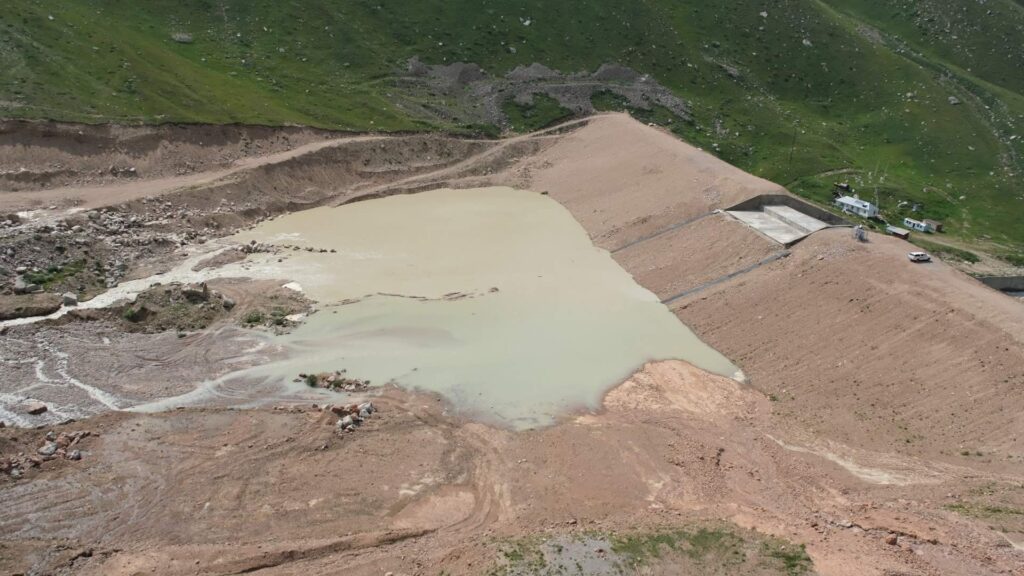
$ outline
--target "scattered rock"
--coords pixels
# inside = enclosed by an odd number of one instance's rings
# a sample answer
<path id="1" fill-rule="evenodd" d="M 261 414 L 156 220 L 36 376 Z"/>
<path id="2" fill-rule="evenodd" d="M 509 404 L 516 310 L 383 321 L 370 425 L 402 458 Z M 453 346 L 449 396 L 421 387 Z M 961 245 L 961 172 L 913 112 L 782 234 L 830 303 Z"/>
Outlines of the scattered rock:
<path id="1" fill-rule="evenodd" d="M 30 415 L 40 415 L 48 411 L 48 407 L 45 403 L 39 402 L 34 402 L 27 405 L 25 412 Z"/>
<path id="2" fill-rule="evenodd" d="M 70 292 L 62 294 L 62 298 L 63 304 L 65 306 L 77 306 L 78 302 L 78 298 L 76 294 Z"/>
<path id="3" fill-rule="evenodd" d="M 898 544 L 898 536 L 895 534 L 889 534 L 884 540 L 887 545 L 891 545 L 894 546 Z"/>
<path id="4" fill-rule="evenodd" d="M 339 432 L 353 432 L 364 420 L 372 415 L 377 410 L 370 401 L 359 404 L 339 405 L 341 406 L 331 405 L 325 406 L 324 410 L 332 412 L 340 417 L 335 426 Z"/>
<path id="5" fill-rule="evenodd" d="M 596 80 L 620 82 L 632 82 L 637 80 L 641 74 L 630 68 L 616 64 L 603 64 L 593 73 L 592 78 Z"/>
<path id="6" fill-rule="evenodd" d="M 112 165 L 108 168 L 108 172 L 113 176 L 118 177 L 133 177 L 137 176 L 137 171 L 135 167 L 121 167 Z"/>
<path id="7" fill-rule="evenodd" d="M 962 103 L 961 102 L 957 97 L 953 96 L 948 96 L 948 101 L 950 105 L 959 105 Z"/>
<path id="8" fill-rule="evenodd" d="M 275 252 L 276 248 L 272 245 L 268 244 L 260 243 L 252 239 L 249 244 L 241 246 L 238 250 L 244 254 L 267 253 Z"/>
<path id="9" fill-rule="evenodd" d="M 316 387 L 348 392 L 364 390 L 370 385 L 370 381 L 344 377 L 344 369 L 331 373 L 309 374 L 301 373 L 297 376 L 299 381 L 304 381 L 311 387 Z"/>

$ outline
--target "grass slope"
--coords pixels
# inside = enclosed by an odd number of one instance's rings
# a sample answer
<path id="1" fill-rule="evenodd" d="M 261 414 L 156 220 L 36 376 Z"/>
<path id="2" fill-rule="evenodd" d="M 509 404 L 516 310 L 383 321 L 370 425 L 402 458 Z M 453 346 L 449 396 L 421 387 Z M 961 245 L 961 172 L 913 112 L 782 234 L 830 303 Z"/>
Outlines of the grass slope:
<path id="1" fill-rule="evenodd" d="M 426 124 L 395 106 L 393 76 L 412 55 L 428 63 L 475 62 L 496 75 L 534 61 L 565 71 L 595 70 L 602 62 L 622 63 L 649 74 L 692 104 L 695 122 L 670 124 L 679 135 L 756 174 L 787 185 L 796 193 L 827 203 L 833 181 L 849 180 L 865 198 L 878 198 L 887 217 L 899 220 L 906 212 L 899 202 L 923 204 L 921 216 L 945 221 L 949 233 L 969 241 L 981 240 L 1011 252 L 1024 247 L 1024 74 L 1024 8 L 1014 0 L 963 3 L 955 0 L 804 0 L 709 2 L 698 0 L 557 3 L 534 0 L 450 0 L 442 3 L 407 0 L 327 0 L 319 2 L 252 0 L 69 0 L 65 2 L 9 0 L 0 14 L 0 64 L 7 73 L 0 87 L 0 116 L 83 121 L 292 123 L 361 130 L 464 129 Z M 539 98 L 543 111 L 510 104 L 505 109 L 522 128 L 560 115 L 553 103 Z M 643 113 L 651 121 L 668 124 L 673 118 L 656 110 Z M 192 43 L 174 42 L 174 33 L 190 33 Z M 600 107 L 616 107 L 605 97 Z"/>

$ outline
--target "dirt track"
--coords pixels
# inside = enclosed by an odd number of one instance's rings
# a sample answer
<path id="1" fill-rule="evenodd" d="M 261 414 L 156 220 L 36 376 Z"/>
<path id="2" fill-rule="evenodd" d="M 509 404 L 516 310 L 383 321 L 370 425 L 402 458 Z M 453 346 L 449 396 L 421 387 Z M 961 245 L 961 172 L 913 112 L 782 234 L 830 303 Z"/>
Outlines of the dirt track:
<path id="1" fill-rule="evenodd" d="M 500 543 L 523 535 L 642 530 L 719 519 L 806 544 L 819 572 L 827 574 L 1022 574 L 1024 449 L 1018 397 L 1024 383 L 1024 314 L 1018 302 L 983 286 L 941 262 L 916 267 L 905 260 L 906 244 L 876 235 L 859 245 L 842 229 L 817 233 L 794 247 L 791 255 L 672 303 L 677 316 L 743 368 L 753 387 L 744 387 L 673 361 L 652 365 L 606 396 L 604 413 L 575 417 L 550 428 L 516 434 L 450 418 L 438 399 L 389 391 L 379 400 L 381 414 L 351 436 L 335 437 L 330 419 L 317 410 L 183 411 L 153 415 L 107 414 L 76 425 L 100 431 L 81 462 L 48 462 L 26 479 L 0 485 L 9 506 L 0 516 L 7 569 L 32 564 L 85 573 L 384 573 L 487 573 Z M 447 186 L 510 185 L 548 193 L 567 207 L 594 238 L 643 284 L 663 298 L 716 280 L 780 248 L 715 210 L 778 188 L 622 115 L 608 115 L 536 136 L 493 142 L 464 142 L 437 136 L 319 143 L 272 161 L 261 157 L 217 180 L 218 170 L 198 175 L 193 188 L 151 183 L 135 190 L 202 213 L 225 199 L 248 207 L 220 216 L 217 235 L 266 215 L 310 205 Z M 11 328 L 10 337 L 75 344 L 68 327 Z M 169 343 L 140 355 L 109 358 L 123 375 L 146 369 L 153 354 L 168 355 Z M 72 348 L 68 373 L 86 381 L 97 371 Z M 59 205 L 93 202 L 95 192 L 64 188 Z M 202 356 L 169 354 L 195 371 L 217 354 L 214 347 Z M 135 266 L 163 267 L 171 251 L 139 255 Z M 4 431 L 5 441 L 35 443 L 44 431 Z M 145 215 L 156 204 L 134 201 L 117 209 Z M 667 563 L 652 573 L 699 569 Z M 70 556 L 92 549 L 67 568 Z"/>

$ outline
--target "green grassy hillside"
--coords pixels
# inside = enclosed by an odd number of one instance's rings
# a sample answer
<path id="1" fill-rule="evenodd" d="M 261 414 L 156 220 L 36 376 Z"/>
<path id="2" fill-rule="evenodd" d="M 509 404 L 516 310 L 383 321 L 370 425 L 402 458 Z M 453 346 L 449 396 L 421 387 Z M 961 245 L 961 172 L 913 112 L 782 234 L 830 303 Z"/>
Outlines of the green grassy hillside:
<path id="1" fill-rule="evenodd" d="M 996 251 L 1016 252 L 1024 246 L 1024 7 L 1015 0 L 782 0 L 778 2 L 678 0 L 543 2 L 536 0 L 323 0 L 318 2 L 253 0 L 65 0 L 8 0 L 0 16 L 0 116 L 99 122 L 199 122 L 292 123 L 361 130 L 462 129 L 408 116 L 395 106 L 395 75 L 413 55 L 428 63 L 475 62 L 494 75 L 534 61 L 564 71 L 592 71 L 603 63 L 619 63 L 649 74 L 692 105 L 693 122 L 672 122 L 672 130 L 743 168 L 786 185 L 801 195 L 827 202 L 832 181 L 850 181 L 865 198 L 878 198 L 887 217 L 900 218 L 914 202 L 924 206 L 918 216 L 946 220 L 949 235 L 988 244 Z M 509 105 L 505 111 L 530 122 L 557 114 Z M 672 117 L 657 110 L 639 113 L 654 121 L 669 122 Z M 173 34 L 190 34 L 191 42 L 175 42 Z"/>

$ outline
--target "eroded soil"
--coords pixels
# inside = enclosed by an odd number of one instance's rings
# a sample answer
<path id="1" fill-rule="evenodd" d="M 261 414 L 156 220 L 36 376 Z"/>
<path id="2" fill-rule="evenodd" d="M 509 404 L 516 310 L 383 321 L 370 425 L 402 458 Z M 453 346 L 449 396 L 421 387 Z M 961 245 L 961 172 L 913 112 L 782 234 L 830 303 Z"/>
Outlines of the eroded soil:
<path id="1" fill-rule="evenodd" d="M 668 135 L 619 115 L 606 115 L 542 133 L 500 141 L 468 141 L 440 136 L 334 138 L 310 149 L 169 183 L 143 174 L 139 186 L 62 187 L 0 193 L 5 211 L 36 210 L 0 230 L 0 272 L 9 287 L 21 267 L 38 270 L 46 293 L 75 290 L 84 298 L 114 284 L 171 268 L 219 238 L 281 212 L 442 187 L 511 186 L 546 193 L 567 207 L 595 241 L 661 299 L 688 292 L 669 306 L 689 327 L 745 370 L 748 386 L 673 361 L 650 364 L 606 395 L 601 412 L 570 414 L 554 426 L 517 433 L 458 418 L 442 399 L 384 387 L 373 394 L 376 411 L 354 432 L 337 432 L 335 414 L 322 405 L 367 399 L 365 395 L 281 399 L 282 409 L 188 409 L 142 415 L 115 410 L 187 392 L 200 382 L 280 354 L 243 318 L 292 277 L 269 283 L 210 284 L 236 304 L 198 323 L 127 331 L 124 317 L 74 318 L 9 327 L 0 339 L 3 456 L 30 455 L 45 443 L 46 432 L 86 429 L 79 460 L 49 459 L 0 480 L 0 568 L 6 572 L 121 574 L 332 574 L 524 573 L 516 562 L 556 545 L 575 550 L 573 558 L 613 557 L 635 573 L 799 573 L 808 569 L 795 551 L 803 544 L 816 572 L 826 574 L 1020 574 L 1024 559 L 1024 453 L 1018 396 L 1024 381 L 1024 316 L 1019 301 L 989 289 L 942 262 L 913 266 L 901 241 L 874 235 L 860 245 L 844 229 L 820 231 L 792 248 L 789 257 L 731 276 L 779 246 L 716 211 L 779 187 L 736 170 Z M 734 545 L 708 548 L 662 536 L 703 529 Z M 48 412 L 30 416 L 24 403 L 43 394 L 52 399 Z M 762 563 L 729 565 L 734 551 Z M 246 256 L 233 254 L 212 263 L 215 267 Z M 642 554 L 651 540 L 662 555 Z"/>

